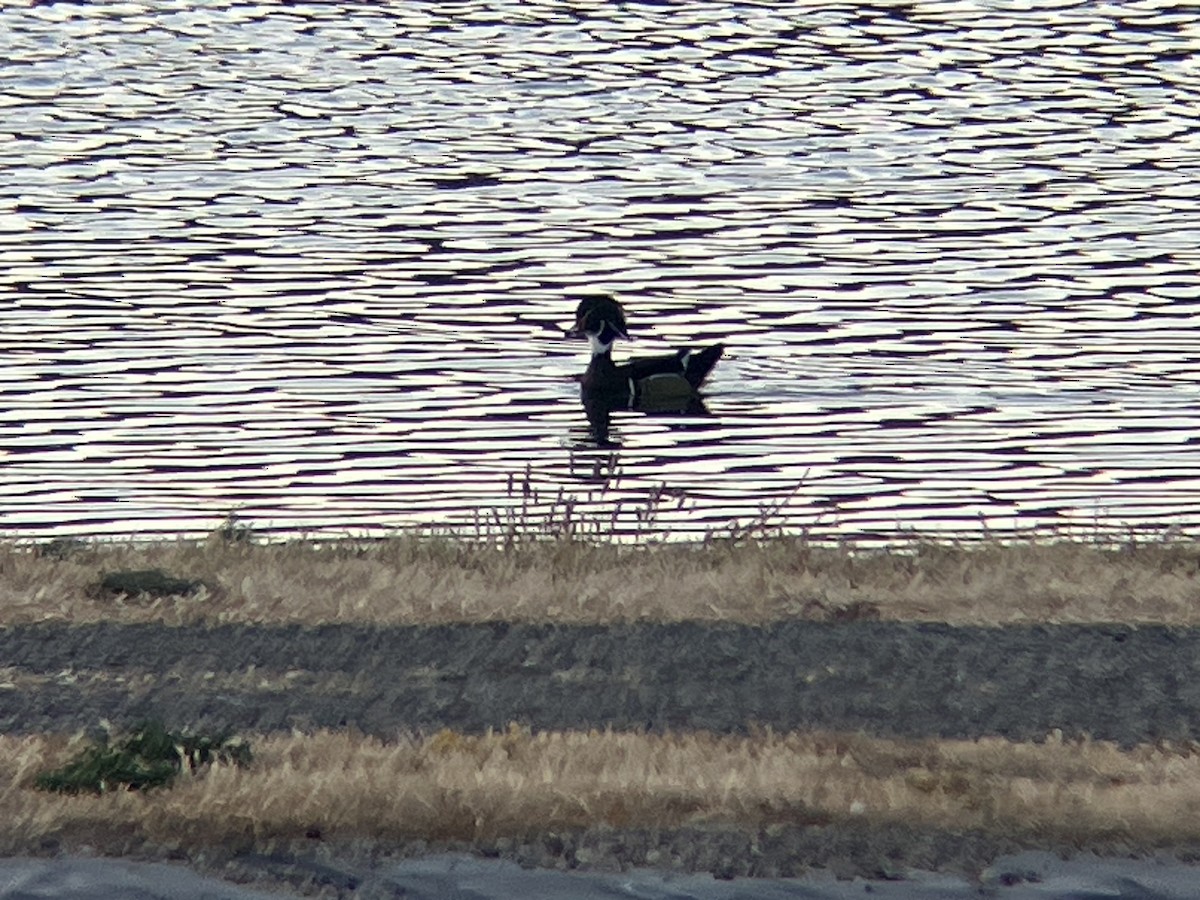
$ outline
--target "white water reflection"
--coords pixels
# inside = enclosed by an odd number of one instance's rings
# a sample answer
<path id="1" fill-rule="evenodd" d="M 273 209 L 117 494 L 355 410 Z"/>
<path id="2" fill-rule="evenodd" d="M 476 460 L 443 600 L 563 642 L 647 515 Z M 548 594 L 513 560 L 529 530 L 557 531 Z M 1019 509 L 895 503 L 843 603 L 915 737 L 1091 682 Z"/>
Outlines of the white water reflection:
<path id="1" fill-rule="evenodd" d="M 550 516 L 563 505 L 626 526 L 661 485 L 671 492 L 656 521 L 663 532 L 693 532 L 753 520 L 769 503 L 791 498 L 776 519 L 823 534 L 1109 525 L 1192 528 L 1198 523 L 1200 244 L 1200 79 L 1194 9 L 1171 3 L 1021 5 L 924 2 L 824 8 L 810 4 L 456 4 L 186 2 L 40 5 L 0 10 L 0 529 L 12 535 L 205 531 L 229 510 L 282 531 L 373 532 L 407 524 L 465 525 L 515 508 Z M 586 355 L 561 335 L 580 289 L 610 289 L 627 300 L 637 353 L 721 339 L 730 347 L 709 385 L 709 417 L 618 417 L 617 479 L 608 453 L 579 445 L 586 428 L 573 381 Z"/>

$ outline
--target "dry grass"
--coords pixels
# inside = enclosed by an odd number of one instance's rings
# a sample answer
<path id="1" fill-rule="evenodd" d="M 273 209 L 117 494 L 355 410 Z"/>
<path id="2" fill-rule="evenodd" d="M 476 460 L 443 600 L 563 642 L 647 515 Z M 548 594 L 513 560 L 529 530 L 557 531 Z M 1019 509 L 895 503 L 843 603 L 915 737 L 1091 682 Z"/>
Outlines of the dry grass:
<path id="1" fill-rule="evenodd" d="M 60 558 L 14 542 L 0 544 L 0 625 L 43 620 L 191 623 L 198 622 L 414 624 L 500 620 L 575 623 L 693 620 L 757 623 L 792 617 L 928 620 L 965 624 L 1044 622 L 1200 623 L 1200 544 L 1181 541 L 1112 546 L 1078 542 L 940 544 L 915 542 L 887 550 L 815 546 L 798 538 L 645 547 L 560 540 L 509 543 L 404 536 L 386 540 L 259 544 L 244 540 L 87 543 Z M 104 573 L 151 568 L 207 585 L 192 596 L 152 599 L 105 596 L 94 589 Z"/>
<path id="2" fill-rule="evenodd" d="M 65 761 L 80 739 L 0 737 L 0 853 L 22 852 L 50 838 L 91 834 L 94 847 L 105 840 L 150 841 L 162 846 L 234 847 L 319 833 L 326 839 L 396 841 L 409 838 L 480 841 L 601 825 L 619 828 L 730 825 L 761 827 L 853 820 L 976 830 L 1019 841 L 1053 841 L 1084 848 L 1093 842 L 1127 839 L 1142 847 L 1180 845 L 1200 839 L 1194 811 L 1200 801 L 1200 756 L 1193 745 L 1143 747 L 1127 751 L 1096 741 L 1013 744 L 997 738 L 977 741 L 899 741 L 854 735 L 762 733 L 742 738 L 701 733 L 655 735 L 605 732 L 536 734 L 517 729 L 475 737 L 452 732 L 388 742 L 341 732 L 255 739 L 255 763 L 247 770 L 224 765 L 184 779 L 170 791 L 67 797 L 36 792 L 29 787 L 38 769 Z"/>

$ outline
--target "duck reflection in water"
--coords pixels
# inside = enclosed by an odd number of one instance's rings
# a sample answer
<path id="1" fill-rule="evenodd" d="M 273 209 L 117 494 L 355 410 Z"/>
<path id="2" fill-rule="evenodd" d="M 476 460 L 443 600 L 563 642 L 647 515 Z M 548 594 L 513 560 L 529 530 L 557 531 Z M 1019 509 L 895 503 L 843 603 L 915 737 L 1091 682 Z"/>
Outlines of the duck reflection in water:
<path id="1" fill-rule="evenodd" d="M 609 436 L 613 410 L 632 410 L 645 413 L 707 415 L 699 389 L 723 353 L 724 345 L 717 344 L 697 350 L 679 349 L 670 354 L 629 360 L 620 364 L 613 363 L 611 353 L 612 345 L 619 338 L 628 339 L 624 311 L 615 299 L 605 296 L 588 296 L 578 304 L 575 325 L 567 334 L 587 337 L 592 355 L 588 368 L 580 378 L 582 401 L 592 437 L 600 446 L 614 446 Z"/>

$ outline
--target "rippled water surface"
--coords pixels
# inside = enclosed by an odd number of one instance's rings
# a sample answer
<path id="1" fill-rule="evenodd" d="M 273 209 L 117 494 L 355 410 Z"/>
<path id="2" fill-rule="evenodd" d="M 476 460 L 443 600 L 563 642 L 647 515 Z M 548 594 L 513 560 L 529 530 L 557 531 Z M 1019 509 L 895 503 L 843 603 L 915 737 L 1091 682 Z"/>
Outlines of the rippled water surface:
<path id="1" fill-rule="evenodd" d="M 0 531 L 12 535 L 206 531 L 229 511 L 278 530 L 364 534 L 408 524 L 466 525 L 507 515 L 583 515 L 628 529 L 665 486 L 653 528 L 675 534 L 745 526 L 765 511 L 773 522 L 829 535 L 1107 525 L 1186 529 L 1200 524 L 1200 336 L 1200 20 L 1193 6 L 1169 3 L 815 3 L 237 2 L 42 2 L 0 12 Z M 636 340 L 617 351 L 641 354 L 720 340 L 729 348 L 707 388 L 708 416 L 617 415 L 614 450 L 591 447 L 575 381 L 588 350 L 563 335 L 581 291 L 609 290 L 625 301 Z"/>

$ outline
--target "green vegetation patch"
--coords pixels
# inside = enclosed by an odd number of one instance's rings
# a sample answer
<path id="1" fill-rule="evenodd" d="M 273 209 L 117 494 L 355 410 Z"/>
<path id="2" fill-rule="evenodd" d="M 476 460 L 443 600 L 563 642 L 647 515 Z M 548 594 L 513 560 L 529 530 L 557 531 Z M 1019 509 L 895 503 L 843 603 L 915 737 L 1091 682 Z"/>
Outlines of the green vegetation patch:
<path id="1" fill-rule="evenodd" d="M 145 723 L 115 746 L 105 738 L 96 741 L 61 768 L 39 774 L 34 785 L 39 790 L 70 794 L 89 793 L 99 794 L 119 790 L 141 790 L 168 786 L 185 768 L 192 772 L 216 762 L 245 766 L 251 762 L 252 754 L 248 742 L 227 735 L 211 736 L 168 731 L 161 723 Z"/>

